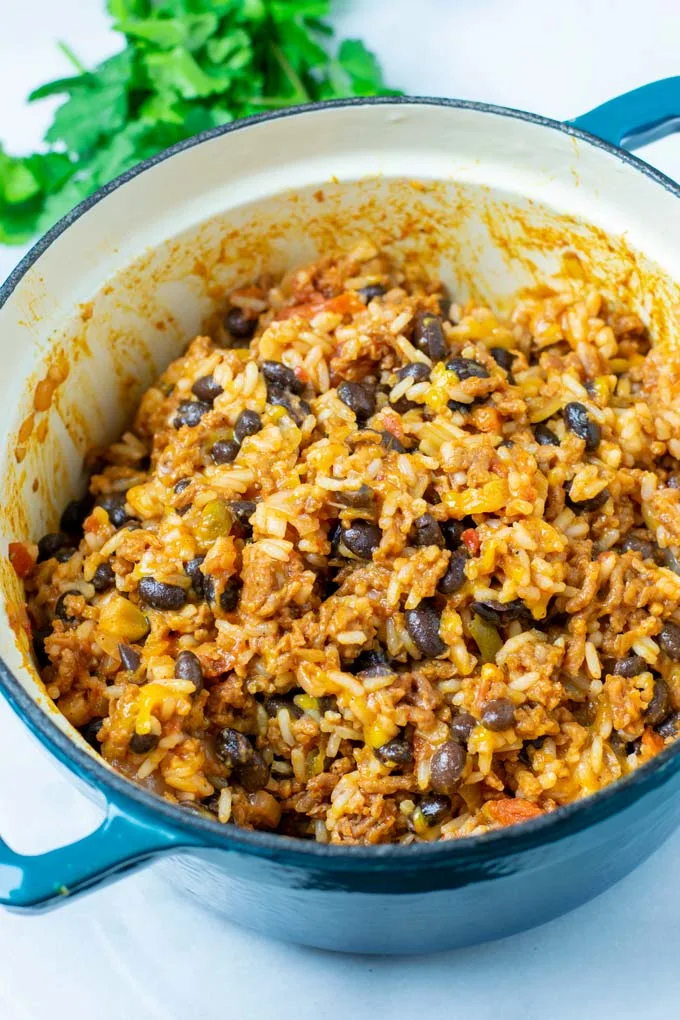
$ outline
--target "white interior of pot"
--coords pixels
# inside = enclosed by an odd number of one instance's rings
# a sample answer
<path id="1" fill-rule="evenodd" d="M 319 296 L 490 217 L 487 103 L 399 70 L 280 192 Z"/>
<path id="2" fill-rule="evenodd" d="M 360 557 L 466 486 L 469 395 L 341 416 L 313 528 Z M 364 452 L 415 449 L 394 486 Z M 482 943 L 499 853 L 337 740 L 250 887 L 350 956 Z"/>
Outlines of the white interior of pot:
<path id="1" fill-rule="evenodd" d="M 37 537 L 56 526 L 61 508 L 83 487 L 82 462 L 87 450 L 111 442 L 129 420 L 139 395 L 198 331 L 209 330 L 225 307 L 229 290 L 264 271 L 281 272 L 367 237 L 402 259 L 419 258 L 443 278 L 458 301 L 473 296 L 503 310 L 515 293 L 563 269 L 565 252 L 576 253 L 584 272 L 598 277 L 607 291 L 643 313 L 658 341 L 673 343 L 680 263 L 674 244 L 679 224 L 677 198 L 657 183 L 606 152 L 553 129 L 511 117 L 441 106 L 349 106 L 254 124 L 186 150 L 150 168 L 108 195 L 66 229 L 28 270 L 0 311 L 0 424 L 3 488 L 0 509 L 0 578 L 4 599 L 0 622 L 0 655 L 26 688 L 47 710 L 52 707 L 36 679 L 20 623 L 21 588 L 5 556 L 9 540 Z M 72 733 L 64 718 L 55 712 L 57 725 Z"/>

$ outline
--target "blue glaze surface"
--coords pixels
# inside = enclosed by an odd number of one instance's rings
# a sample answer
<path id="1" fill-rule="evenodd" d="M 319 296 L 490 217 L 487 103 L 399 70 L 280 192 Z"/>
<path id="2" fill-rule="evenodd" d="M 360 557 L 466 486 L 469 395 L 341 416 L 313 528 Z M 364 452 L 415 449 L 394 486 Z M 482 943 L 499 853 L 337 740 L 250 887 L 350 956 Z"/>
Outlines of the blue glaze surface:
<path id="1" fill-rule="evenodd" d="M 1 661 L 0 680 L 4 695 L 37 737 L 96 796 L 104 794 L 109 809 L 104 823 L 93 834 L 68 847 L 32 857 L 18 855 L 0 839 L 0 903 L 17 910 L 44 910 L 161 855 L 174 855 L 161 864 L 189 894 L 242 924 L 275 937 L 331 949 L 368 952 L 423 952 L 477 943 L 531 927 L 573 908 L 612 885 L 656 849 L 680 822 L 680 755 L 678 747 L 670 748 L 632 775 L 592 797 L 520 826 L 459 841 L 412 846 L 334 847 L 222 826 L 179 810 L 134 786 L 71 743 L 40 710 Z M 680 79 L 668 79 L 627 94 L 566 125 L 537 116 L 485 105 L 442 100 L 425 100 L 529 121 L 580 136 L 584 130 L 605 140 L 581 135 L 585 141 L 603 146 L 680 197 L 677 185 L 615 146 L 628 139 L 640 144 L 655 132 L 674 130 L 680 123 Z M 243 121 L 188 141 L 130 171 L 77 207 L 36 245 L 0 290 L 0 308 L 38 257 L 61 232 L 109 192 L 162 159 L 224 131 L 238 130 Z M 410 103 L 409 99 L 350 100 L 327 105 Z M 254 119 L 296 115 L 302 110 L 288 110 Z"/>
<path id="2" fill-rule="evenodd" d="M 680 129 L 680 77 L 676 76 L 650 83 L 608 101 L 571 122 L 575 126 L 615 146 L 624 146 L 628 149 L 634 149 L 660 139 Z"/>

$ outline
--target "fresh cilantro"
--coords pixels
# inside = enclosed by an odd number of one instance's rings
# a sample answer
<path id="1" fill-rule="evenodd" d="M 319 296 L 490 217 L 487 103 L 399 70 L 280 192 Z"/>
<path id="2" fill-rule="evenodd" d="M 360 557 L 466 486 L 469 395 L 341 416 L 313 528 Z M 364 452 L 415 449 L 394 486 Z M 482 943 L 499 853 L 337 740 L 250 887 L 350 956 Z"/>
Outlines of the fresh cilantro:
<path id="1" fill-rule="evenodd" d="M 52 95 L 64 97 L 45 135 L 46 151 L 23 157 L 9 156 L 0 145 L 0 244 L 21 244 L 48 227 L 89 194 L 135 164 L 192 135 L 243 116 L 305 102 L 336 98 L 397 94 L 385 87 L 377 58 L 358 40 L 346 40 L 336 49 L 332 43 L 332 30 L 327 22 L 332 0 L 108 0 L 107 9 L 125 43 L 121 51 L 88 71 L 64 43 L 59 45 L 77 73 L 45 84 L 28 96 L 31 103 Z"/>

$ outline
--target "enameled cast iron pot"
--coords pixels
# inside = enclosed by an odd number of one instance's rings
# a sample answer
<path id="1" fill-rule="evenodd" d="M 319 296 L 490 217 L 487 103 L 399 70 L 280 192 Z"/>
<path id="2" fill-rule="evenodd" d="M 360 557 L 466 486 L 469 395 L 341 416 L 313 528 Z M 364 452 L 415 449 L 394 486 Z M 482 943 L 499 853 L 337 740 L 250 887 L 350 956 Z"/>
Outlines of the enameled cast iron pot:
<path id="1" fill-rule="evenodd" d="M 277 113 L 230 125 L 177 146 L 118 179 L 78 207 L 38 243 L 0 290 L 0 434 L 2 438 L 0 681 L 6 698 L 42 743 L 106 809 L 106 819 L 94 833 L 68 847 L 37 856 L 20 856 L 0 840 L 0 902 L 19 911 L 43 910 L 162 856 L 173 881 L 235 921 L 276 937 L 340 951 L 421 952 L 490 940 L 543 922 L 603 891 L 651 853 L 677 826 L 680 812 L 680 744 L 668 749 L 634 775 L 594 796 L 525 825 L 460 841 L 401 847 L 336 847 L 218 825 L 177 809 L 134 786 L 104 765 L 50 703 L 37 679 L 21 624 L 21 590 L 6 558 L 7 541 L 53 530 L 60 508 L 81 489 L 83 453 L 120 433 L 141 391 L 200 328 L 210 328 L 230 288 L 266 269 L 286 269 L 333 247 L 366 237 L 437 264 L 458 299 L 473 295 L 502 306 L 515 291 L 556 270 L 593 274 L 614 296 L 624 296 L 645 316 L 656 342 L 672 344 L 680 299 L 680 188 L 620 147 L 676 129 L 680 112 L 680 77 L 638 89 L 567 125 L 522 112 L 473 103 L 424 99 L 355 100 Z"/>

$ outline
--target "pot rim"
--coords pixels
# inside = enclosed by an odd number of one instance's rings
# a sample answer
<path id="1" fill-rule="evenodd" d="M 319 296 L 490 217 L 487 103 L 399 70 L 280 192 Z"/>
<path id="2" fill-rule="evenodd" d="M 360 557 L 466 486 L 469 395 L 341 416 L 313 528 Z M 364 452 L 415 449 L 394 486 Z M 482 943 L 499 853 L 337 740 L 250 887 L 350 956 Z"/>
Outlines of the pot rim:
<path id="1" fill-rule="evenodd" d="M 401 869 L 437 863 L 452 864 L 476 858 L 500 857 L 548 844 L 581 830 L 631 804 L 680 768 L 680 740 L 628 775 L 593 794 L 521 824 L 455 840 L 425 842 L 411 845 L 381 844 L 376 846 L 323 844 L 259 830 L 248 830 L 195 816 L 141 788 L 81 748 L 60 729 L 29 694 L 0 657 L 0 684 L 21 720 L 62 763 L 111 801 L 111 791 L 139 813 L 152 814 L 171 828 L 201 838 L 199 845 L 279 858 L 300 864 L 313 863 L 353 870 L 381 871 L 393 864 Z M 58 237 L 100 201 L 145 171 L 183 151 L 220 136 L 269 121 L 346 107 L 437 106 L 520 120 L 573 136 L 618 158 L 680 199 L 680 185 L 633 154 L 573 125 L 527 111 L 476 101 L 414 96 L 383 96 L 342 99 L 301 105 L 259 114 L 220 126 L 184 140 L 132 167 L 79 203 L 35 243 L 0 287 L 0 312 L 26 274 Z"/>

